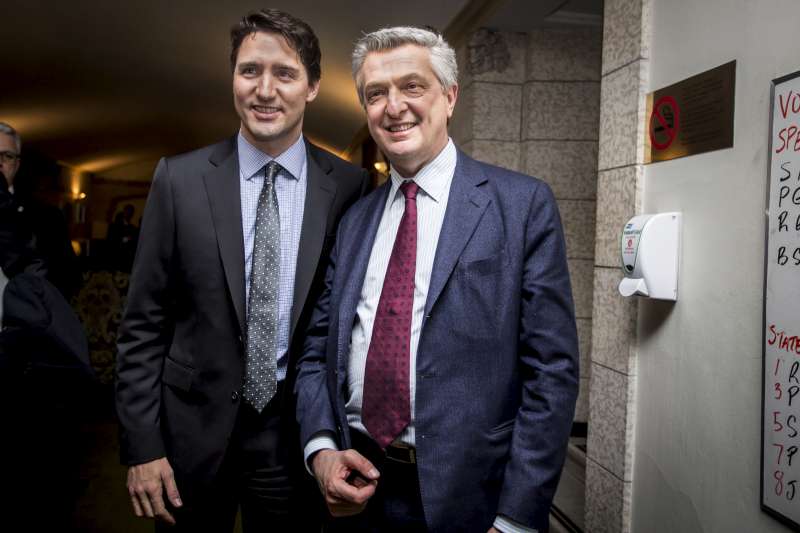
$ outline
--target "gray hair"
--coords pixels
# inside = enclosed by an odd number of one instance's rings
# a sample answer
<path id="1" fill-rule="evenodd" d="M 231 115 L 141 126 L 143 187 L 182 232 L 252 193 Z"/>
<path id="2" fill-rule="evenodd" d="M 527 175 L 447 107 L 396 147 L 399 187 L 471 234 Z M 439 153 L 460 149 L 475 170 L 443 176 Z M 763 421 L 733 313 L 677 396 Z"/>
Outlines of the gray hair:
<path id="1" fill-rule="evenodd" d="M 22 141 L 20 136 L 15 129 L 8 124 L 0 121 L 0 133 L 6 134 L 10 136 L 14 139 L 17 148 L 17 152 L 21 152 Z"/>
<path id="2" fill-rule="evenodd" d="M 382 29 L 366 34 L 357 41 L 352 56 L 352 72 L 361 105 L 365 104 L 363 92 L 363 80 L 358 77 L 368 53 L 373 52 L 393 49 L 408 44 L 412 44 L 429 49 L 431 64 L 433 71 L 445 91 L 457 84 L 458 70 L 455 51 L 445 40 L 441 35 L 427 29 L 415 27 L 398 26 Z"/>

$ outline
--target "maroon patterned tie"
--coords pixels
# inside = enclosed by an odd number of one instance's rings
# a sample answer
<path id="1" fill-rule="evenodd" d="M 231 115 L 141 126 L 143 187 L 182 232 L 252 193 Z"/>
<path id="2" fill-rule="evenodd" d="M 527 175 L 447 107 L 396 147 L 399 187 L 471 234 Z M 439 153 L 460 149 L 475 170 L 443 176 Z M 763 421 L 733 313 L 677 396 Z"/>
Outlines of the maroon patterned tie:
<path id="1" fill-rule="evenodd" d="M 413 181 L 405 181 L 400 188 L 405 197 L 405 210 L 398 229 L 389 262 L 378 306 L 367 356 L 363 394 L 362 421 L 374 440 L 384 449 L 409 425 L 411 416 L 409 382 L 409 364 L 411 325 L 416 264 L 417 224 L 416 196 L 419 188 Z"/>

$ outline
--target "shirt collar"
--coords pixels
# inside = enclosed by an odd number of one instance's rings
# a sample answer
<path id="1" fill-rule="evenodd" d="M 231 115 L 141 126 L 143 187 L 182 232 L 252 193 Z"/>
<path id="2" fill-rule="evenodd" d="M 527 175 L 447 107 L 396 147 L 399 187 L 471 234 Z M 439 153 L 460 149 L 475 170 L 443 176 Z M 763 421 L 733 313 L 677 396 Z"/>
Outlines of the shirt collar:
<path id="1" fill-rule="evenodd" d="M 240 131 L 237 137 L 237 142 L 240 174 L 243 179 L 250 180 L 257 174 L 262 173 L 263 167 L 273 159 L 272 157 L 256 148 L 246 140 Z M 304 137 L 301 133 L 297 141 L 281 154 L 274 158 L 285 170 L 284 175 L 288 174 L 295 179 L 299 179 L 306 164 L 306 151 Z"/>
<path id="2" fill-rule="evenodd" d="M 454 173 L 457 159 L 457 152 L 452 139 L 448 139 L 448 143 L 435 158 L 421 168 L 417 174 L 408 179 L 413 180 L 424 192 L 428 196 L 438 203 L 449 191 L 449 184 Z M 394 198 L 400 186 L 406 180 L 392 167 L 390 171 L 391 185 L 390 197 Z"/>

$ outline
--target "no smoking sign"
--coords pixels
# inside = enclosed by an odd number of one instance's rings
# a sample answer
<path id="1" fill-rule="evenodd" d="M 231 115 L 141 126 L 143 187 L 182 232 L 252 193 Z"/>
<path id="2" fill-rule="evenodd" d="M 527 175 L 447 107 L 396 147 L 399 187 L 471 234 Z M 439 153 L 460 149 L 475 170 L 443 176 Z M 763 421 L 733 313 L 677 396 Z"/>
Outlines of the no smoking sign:
<path id="1" fill-rule="evenodd" d="M 733 61 L 647 94 L 646 121 L 642 133 L 645 150 L 644 163 L 668 160 L 725 148 L 733 147 L 733 132 L 735 69 L 736 63 Z"/>
<path id="2" fill-rule="evenodd" d="M 674 97 L 666 95 L 655 101 L 650 118 L 649 129 L 649 134 L 652 147 L 659 150 L 664 150 L 668 148 L 676 138 L 678 134 L 680 123 L 680 113 L 678 105 Z"/>

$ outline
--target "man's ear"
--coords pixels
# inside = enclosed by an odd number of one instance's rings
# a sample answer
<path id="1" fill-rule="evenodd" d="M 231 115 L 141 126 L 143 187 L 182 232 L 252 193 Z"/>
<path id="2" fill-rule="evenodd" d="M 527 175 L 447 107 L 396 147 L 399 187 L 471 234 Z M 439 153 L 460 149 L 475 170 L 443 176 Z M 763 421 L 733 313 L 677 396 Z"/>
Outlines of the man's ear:
<path id="1" fill-rule="evenodd" d="M 319 90 L 320 84 L 320 80 L 317 80 L 316 82 L 309 84 L 309 89 L 308 93 L 306 97 L 306 102 L 309 103 L 313 101 L 317 97 Z"/>
<path id="2" fill-rule="evenodd" d="M 459 85 L 455 84 L 445 91 L 445 96 L 447 100 L 448 108 L 448 119 L 451 118 L 457 101 L 458 93 L 458 86 Z"/>

